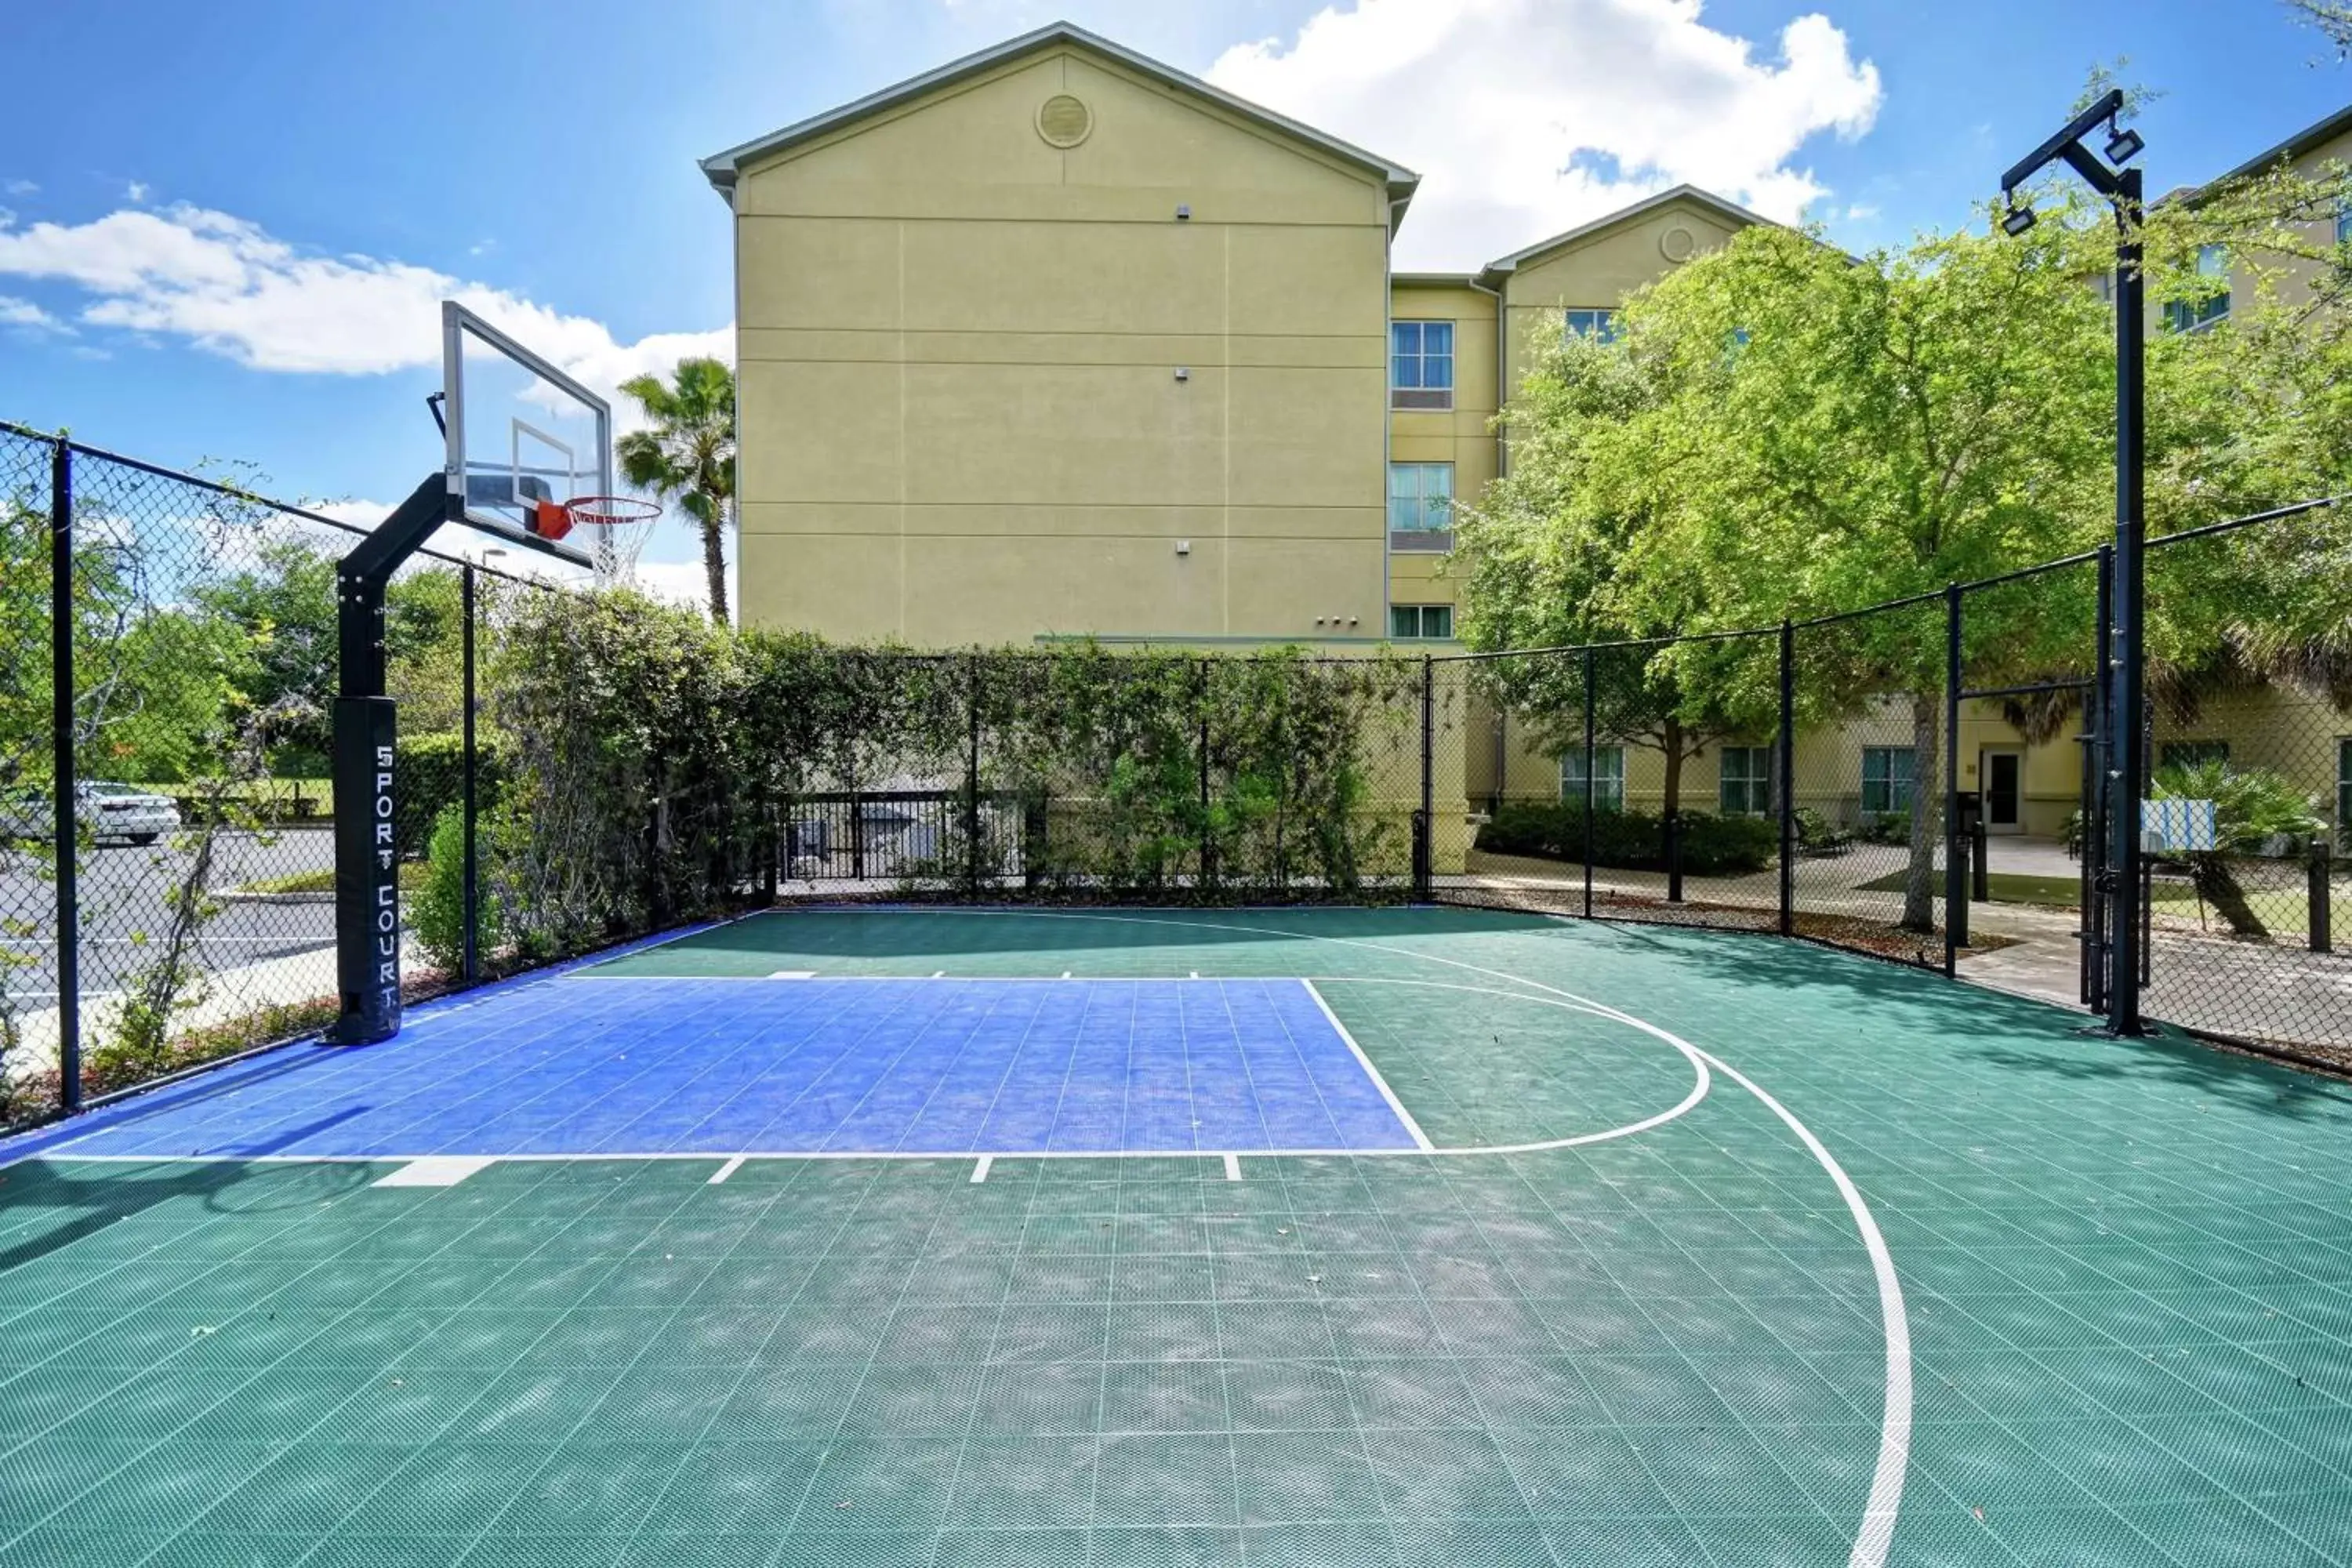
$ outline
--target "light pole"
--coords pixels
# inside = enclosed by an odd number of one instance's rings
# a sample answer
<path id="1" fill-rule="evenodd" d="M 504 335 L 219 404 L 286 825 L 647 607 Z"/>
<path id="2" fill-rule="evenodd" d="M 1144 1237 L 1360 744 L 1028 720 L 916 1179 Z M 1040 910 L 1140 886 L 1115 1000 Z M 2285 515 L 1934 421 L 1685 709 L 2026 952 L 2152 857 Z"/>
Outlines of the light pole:
<path id="1" fill-rule="evenodd" d="M 2017 204 L 2016 189 L 2045 167 L 2063 161 L 2110 203 L 2117 226 L 2114 279 L 2116 370 L 2116 494 L 2111 637 L 2103 636 L 2108 663 L 2099 675 L 2107 698 L 2103 725 L 2107 811 L 2107 1014 L 2110 1030 L 2120 1037 L 2142 1033 L 2139 1007 L 2140 931 L 2136 918 L 2141 871 L 2140 799 L 2147 768 L 2143 681 L 2145 568 L 2144 531 L 2145 332 L 2142 258 L 2143 181 L 2140 169 L 2126 166 L 2145 149 L 2141 136 L 2118 123 L 2124 94 L 2114 89 L 2007 172 L 2000 184 L 2010 205 L 2001 226 L 2011 237 L 2025 233 L 2034 222 L 2032 208 Z M 2102 156 L 2094 154 L 2083 140 L 2103 126 L 2106 133 Z"/>

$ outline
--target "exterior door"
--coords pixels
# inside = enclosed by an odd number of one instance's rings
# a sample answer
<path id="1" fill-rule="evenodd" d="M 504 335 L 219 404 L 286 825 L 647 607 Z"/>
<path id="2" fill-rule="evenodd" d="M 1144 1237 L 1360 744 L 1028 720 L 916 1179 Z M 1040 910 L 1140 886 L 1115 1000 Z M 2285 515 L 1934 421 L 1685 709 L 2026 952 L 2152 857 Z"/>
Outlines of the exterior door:
<path id="1" fill-rule="evenodd" d="M 1985 824 L 1988 833 L 2017 834 L 2022 832 L 2021 795 L 2022 753 L 2017 750 L 1985 750 L 1981 755 Z"/>

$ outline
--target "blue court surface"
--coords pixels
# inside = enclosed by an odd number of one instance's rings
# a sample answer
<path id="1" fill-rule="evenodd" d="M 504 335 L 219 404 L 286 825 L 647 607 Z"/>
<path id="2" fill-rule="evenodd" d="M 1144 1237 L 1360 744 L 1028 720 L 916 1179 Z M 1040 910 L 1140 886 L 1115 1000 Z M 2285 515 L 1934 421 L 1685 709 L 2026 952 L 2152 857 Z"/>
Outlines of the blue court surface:
<path id="1" fill-rule="evenodd" d="M 133 1102 L 115 1122 L 58 1152 L 76 1155 L 245 1156 L 600 1155 L 686 1153 L 1037 1153 L 1396 1150 L 1416 1147 L 1416 1133 L 1308 983 L 1299 980 L 578 979 L 527 984 L 466 1005 L 415 1014 L 396 1039 L 367 1048 L 301 1047 Z"/>

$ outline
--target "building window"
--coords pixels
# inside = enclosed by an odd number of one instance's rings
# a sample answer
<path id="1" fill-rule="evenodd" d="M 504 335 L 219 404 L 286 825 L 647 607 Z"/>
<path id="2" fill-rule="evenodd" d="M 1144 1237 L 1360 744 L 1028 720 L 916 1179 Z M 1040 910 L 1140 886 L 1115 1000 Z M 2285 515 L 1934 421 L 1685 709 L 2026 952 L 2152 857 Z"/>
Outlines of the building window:
<path id="1" fill-rule="evenodd" d="M 1391 322 L 1391 406 L 1398 409 L 1450 409 L 1454 379 L 1454 323 L 1441 321 L 1399 321 Z"/>
<path id="2" fill-rule="evenodd" d="M 1453 620 L 1454 611 L 1451 605 L 1395 605 L 1391 606 L 1391 637 L 1395 639 L 1449 639 L 1454 636 Z"/>
<path id="3" fill-rule="evenodd" d="M 2338 208 L 2334 227 L 2336 243 L 2339 245 L 2352 243 L 2352 203 Z"/>
<path id="4" fill-rule="evenodd" d="M 1771 748 L 1768 746 L 1726 746 L 1719 749 L 1719 807 L 1725 815 L 1763 816 L 1771 811 Z"/>
<path id="5" fill-rule="evenodd" d="M 2229 759 L 2229 743 L 2225 741 L 2181 741 L 2166 742 L 2159 748 L 2158 765 L 2159 769 L 2200 767 L 2217 764 L 2226 768 Z"/>
<path id="6" fill-rule="evenodd" d="M 1452 548 L 1452 517 L 1454 467 L 1451 463 L 1391 463 L 1388 507 L 1391 550 L 1444 552 Z"/>
<path id="7" fill-rule="evenodd" d="M 1566 331 L 1572 335 L 1592 338 L 1604 343 L 1613 342 L 1616 336 L 1615 321 L 1616 311 L 1609 309 L 1592 309 L 1573 308 L 1564 310 Z"/>
<path id="8" fill-rule="evenodd" d="M 1911 811 L 1916 752 L 1910 747 L 1864 747 L 1862 761 L 1861 809 L 1868 818 Z"/>
<path id="9" fill-rule="evenodd" d="M 1624 748 L 1620 745 L 1602 745 L 1592 748 L 1592 799 L 1595 811 L 1622 812 L 1624 807 Z M 1560 765 L 1561 799 L 1580 805 L 1584 799 L 1586 784 L 1585 767 L 1586 752 L 1580 747 L 1563 753 Z"/>
<path id="10" fill-rule="evenodd" d="M 2339 837 L 2348 847 L 2352 845 L 2352 737 L 2338 740 L 2336 791 L 2336 826 Z"/>
<path id="11" fill-rule="evenodd" d="M 2227 258 L 2225 248 L 2219 245 L 2200 246 L 2195 270 L 2200 278 L 2224 280 L 2219 291 L 2192 300 L 2170 301 L 2166 305 L 2166 322 L 2170 329 L 2177 331 L 2197 331 L 2230 315 L 2231 297 L 2227 285 Z"/>

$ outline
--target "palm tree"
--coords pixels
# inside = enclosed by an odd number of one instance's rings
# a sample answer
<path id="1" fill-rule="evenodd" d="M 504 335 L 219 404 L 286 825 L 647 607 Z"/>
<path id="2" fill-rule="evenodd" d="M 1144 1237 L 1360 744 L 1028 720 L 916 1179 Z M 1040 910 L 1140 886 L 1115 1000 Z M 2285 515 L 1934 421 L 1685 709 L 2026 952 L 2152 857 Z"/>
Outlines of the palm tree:
<path id="1" fill-rule="evenodd" d="M 668 384 L 649 373 L 624 382 L 621 388 L 641 405 L 649 426 L 625 435 L 615 444 L 624 476 L 630 484 L 679 508 L 700 527 L 711 616 L 722 626 L 730 622 L 725 583 L 724 532 L 733 520 L 737 448 L 734 377 L 727 364 L 713 358 L 693 357 L 678 361 Z"/>

